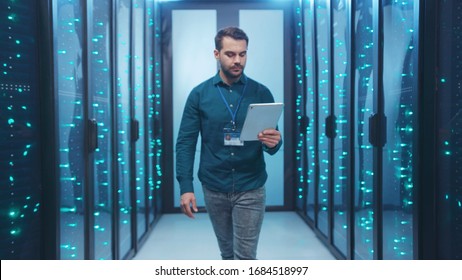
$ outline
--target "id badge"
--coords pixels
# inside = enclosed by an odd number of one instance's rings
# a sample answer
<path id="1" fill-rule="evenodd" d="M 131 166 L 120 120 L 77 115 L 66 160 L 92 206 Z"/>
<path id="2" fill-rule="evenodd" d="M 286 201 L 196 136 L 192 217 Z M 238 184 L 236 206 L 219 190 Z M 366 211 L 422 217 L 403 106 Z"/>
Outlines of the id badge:
<path id="1" fill-rule="evenodd" d="M 242 146 L 244 145 L 244 141 L 241 141 L 240 138 L 240 132 L 232 130 L 233 129 L 228 128 L 224 128 L 224 145 L 227 146 Z"/>

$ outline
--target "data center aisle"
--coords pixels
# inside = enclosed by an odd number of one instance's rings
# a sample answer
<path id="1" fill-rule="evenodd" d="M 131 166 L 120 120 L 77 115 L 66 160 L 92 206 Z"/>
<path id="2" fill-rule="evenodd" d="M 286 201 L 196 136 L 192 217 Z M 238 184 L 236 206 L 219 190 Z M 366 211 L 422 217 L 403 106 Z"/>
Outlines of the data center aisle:
<path id="1" fill-rule="evenodd" d="M 139 260 L 216 260 L 220 259 L 219 250 L 207 213 L 198 213 L 195 219 L 190 219 L 181 214 L 164 214 L 160 219 L 155 228 L 134 259 Z M 266 212 L 264 220 L 257 257 L 261 260 L 334 260 L 334 257 L 296 212 Z"/>

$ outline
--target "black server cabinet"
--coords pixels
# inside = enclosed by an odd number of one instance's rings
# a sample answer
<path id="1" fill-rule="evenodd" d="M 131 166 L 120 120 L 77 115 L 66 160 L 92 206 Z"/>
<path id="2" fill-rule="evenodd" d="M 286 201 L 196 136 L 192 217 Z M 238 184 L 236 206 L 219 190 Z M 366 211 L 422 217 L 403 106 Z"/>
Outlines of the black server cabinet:
<path id="1" fill-rule="evenodd" d="M 416 140 L 418 112 L 418 57 L 419 5 L 418 1 L 399 2 L 362 0 L 350 1 L 302 0 L 304 49 L 305 93 L 300 117 L 306 126 L 300 140 L 304 144 L 298 166 L 303 170 L 302 189 L 296 203 L 298 209 L 318 234 L 339 258 L 364 259 L 414 259 L 414 236 L 413 232 L 414 214 L 414 190 L 417 173 L 417 162 L 413 152 L 419 147 Z"/>
<path id="2" fill-rule="evenodd" d="M 41 181 L 41 136 L 40 131 L 43 125 L 41 121 L 39 76 L 38 25 L 38 13 L 35 1 L 0 1 L 0 37 L 2 42 L 0 49 L 0 193 L 0 210 L 2 214 L 0 225 L 0 259 L 40 259 L 42 255 L 41 243 L 43 224 L 41 218 L 42 214 Z"/>
<path id="3" fill-rule="evenodd" d="M 0 207 L 6 215 L 2 221 L 1 259 L 118 259 L 129 258 L 137 252 L 162 212 L 161 198 L 163 174 L 162 161 L 163 153 L 162 130 L 161 37 L 159 1 L 131 0 L 52 0 L 48 1 L 1 1 L 1 34 L 3 41 L 0 52 L 2 62 L 0 78 L 1 137 L 0 141 L 2 198 Z"/>
<path id="4" fill-rule="evenodd" d="M 432 94 L 436 112 L 436 129 L 435 133 L 428 132 L 427 137 L 436 137 L 433 143 L 436 149 L 435 158 L 435 181 L 437 186 L 435 195 L 436 215 L 435 219 L 436 237 L 437 242 L 436 259 L 462 259 L 462 5 L 460 1 L 453 0 L 451 1 L 435 1 L 438 5 L 436 9 L 438 18 L 437 63 L 435 71 L 432 75 L 433 79 L 436 83 L 436 92 Z M 426 92 L 430 95 L 429 88 L 425 88 Z M 431 164 L 432 161 L 426 163 Z"/>
<path id="5" fill-rule="evenodd" d="M 161 162 L 162 152 L 160 108 L 161 102 L 159 35 L 158 1 L 128 0 L 86 0 L 64 1 L 50 1 L 51 6 L 49 10 L 51 41 L 52 89 L 49 107 L 55 112 L 47 137 L 50 143 L 56 142 L 57 146 L 49 149 L 54 155 L 54 162 L 47 167 L 55 188 L 47 188 L 47 194 L 55 195 L 54 207 L 49 207 L 49 214 L 57 217 L 55 237 L 48 240 L 45 246 L 58 248 L 47 258 L 68 259 L 127 259 L 135 255 L 145 240 L 160 214 L 160 198 L 162 169 Z"/>

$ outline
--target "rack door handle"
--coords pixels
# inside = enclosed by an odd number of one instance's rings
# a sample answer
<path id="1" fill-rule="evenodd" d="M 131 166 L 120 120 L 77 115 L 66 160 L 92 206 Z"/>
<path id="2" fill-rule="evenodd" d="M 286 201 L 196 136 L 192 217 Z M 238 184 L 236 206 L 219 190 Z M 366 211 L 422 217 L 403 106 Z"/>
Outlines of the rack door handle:
<path id="1" fill-rule="evenodd" d="M 381 147 L 385 146 L 386 142 L 387 135 L 386 134 L 386 125 L 387 119 L 385 115 L 375 113 L 369 117 L 369 141 L 373 146 L 377 147 Z"/>
<path id="2" fill-rule="evenodd" d="M 327 137 L 332 139 L 336 137 L 337 133 L 337 126 L 336 117 L 332 115 L 330 116 L 328 116 L 325 120 L 325 133 Z"/>
<path id="3" fill-rule="evenodd" d="M 139 121 L 135 119 L 132 119 L 131 124 L 131 133 L 132 137 L 131 137 L 133 142 L 135 142 L 140 138 L 140 134 Z"/>
<path id="4" fill-rule="evenodd" d="M 96 120 L 94 119 L 90 119 L 92 120 L 88 120 L 88 148 L 90 153 L 94 152 L 98 147 L 98 125 Z"/>

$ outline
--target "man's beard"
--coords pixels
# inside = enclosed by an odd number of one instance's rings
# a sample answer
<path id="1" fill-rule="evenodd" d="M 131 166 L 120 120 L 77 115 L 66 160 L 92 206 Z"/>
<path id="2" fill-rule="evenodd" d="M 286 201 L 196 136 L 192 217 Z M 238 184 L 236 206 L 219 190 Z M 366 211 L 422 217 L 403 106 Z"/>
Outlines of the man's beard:
<path id="1" fill-rule="evenodd" d="M 224 70 L 223 71 L 224 75 L 228 77 L 229 78 L 237 78 L 241 76 L 243 72 L 243 67 L 241 66 L 238 67 L 234 66 L 234 67 Z M 237 72 L 232 71 L 235 69 L 237 68 L 240 70 Z"/>

